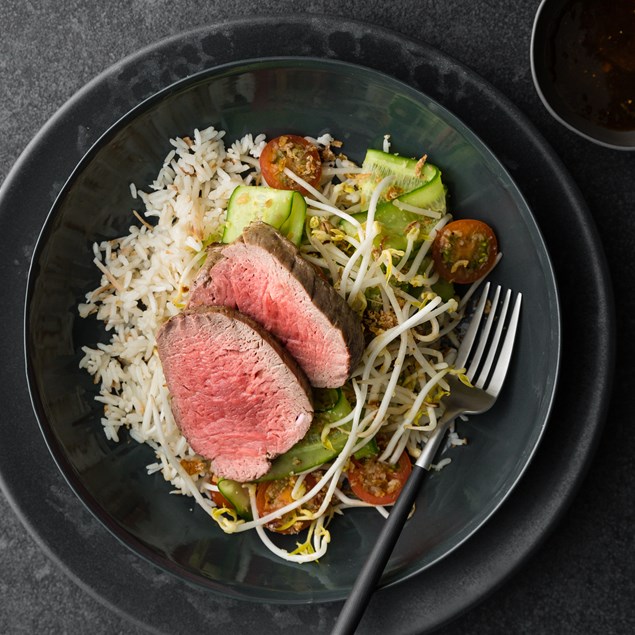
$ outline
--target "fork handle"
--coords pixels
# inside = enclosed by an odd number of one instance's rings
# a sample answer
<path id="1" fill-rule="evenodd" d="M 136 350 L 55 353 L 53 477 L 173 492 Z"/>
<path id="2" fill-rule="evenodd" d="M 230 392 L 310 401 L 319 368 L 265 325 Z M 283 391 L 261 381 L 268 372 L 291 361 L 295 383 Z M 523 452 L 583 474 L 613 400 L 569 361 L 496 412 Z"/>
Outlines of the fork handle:
<path id="1" fill-rule="evenodd" d="M 411 473 L 388 517 L 373 548 L 360 572 L 348 598 L 345 603 L 331 635 L 345 635 L 352 634 L 359 623 L 394 548 L 413 505 L 424 478 L 441 443 L 449 426 L 456 416 L 456 411 L 448 411 L 437 425 L 423 449 L 422 453 L 414 465 Z"/>
<path id="2" fill-rule="evenodd" d="M 373 593 L 403 528 L 422 483 L 426 470 L 415 464 L 413 470 L 393 507 L 369 556 L 360 572 L 348 598 L 345 603 L 332 632 L 332 635 L 348 635 L 353 633 L 362 617 L 370 598 Z"/>

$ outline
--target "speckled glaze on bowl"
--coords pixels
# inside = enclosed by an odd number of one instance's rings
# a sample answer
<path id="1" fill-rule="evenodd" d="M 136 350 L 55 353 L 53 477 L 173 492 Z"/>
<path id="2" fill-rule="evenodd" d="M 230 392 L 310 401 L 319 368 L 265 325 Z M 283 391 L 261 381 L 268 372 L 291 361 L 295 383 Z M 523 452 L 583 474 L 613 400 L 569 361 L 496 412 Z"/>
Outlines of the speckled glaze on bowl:
<path id="1" fill-rule="evenodd" d="M 555 283 L 547 252 L 529 209 L 506 171 L 474 134 L 442 106 L 400 82 L 375 71 L 341 62 L 302 58 L 244 61 L 208 70 L 177 83 L 139 105 L 107 132 L 87 153 L 59 195 L 46 222 L 35 251 L 29 279 L 25 329 L 27 371 L 34 408 L 49 449 L 66 480 L 92 513 L 127 546 L 148 560 L 186 580 L 229 595 L 255 600 L 297 603 L 345 598 L 383 520 L 373 510 L 355 510 L 332 522 L 332 547 L 318 565 L 295 565 L 276 559 L 252 533 L 227 536 L 188 498 L 168 495 L 170 488 L 160 475 L 146 476 L 145 466 L 155 460 L 151 449 L 126 438 L 117 444 L 106 441 L 100 427 L 101 405 L 93 400 L 96 390 L 89 376 L 78 368 L 81 347 L 107 338 L 95 321 L 79 319 L 76 308 L 86 291 L 96 286 L 100 275 L 92 263 L 92 242 L 121 235 L 131 222 L 130 182 L 142 187 L 153 179 L 170 148 L 168 138 L 210 125 L 226 130 L 230 140 L 249 132 L 320 134 L 327 131 L 343 141 L 346 154 L 360 161 L 367 147 L 380 147 L 384 134 L 391 133 L 394 151 L 418 156 L 423 149 L 442 170 L 450 193 L 450 209 L 463 217 L 480 217 L 496 229 L 505 257 L 491 278 L 524 294 L 526 300 L 511 375 L 497 406 L 461 429 L 471 439 L 468 447 L 446 451 L 452 465 L 429 479 L 418 501 L 418 513 L 408 524 L 384 574 L 383 585 L 406 579 L 438 561 L 468 539 L 500 506 L 527 467 L 546 425 L 555 389 L 560 351 L 560 320 Z"/>

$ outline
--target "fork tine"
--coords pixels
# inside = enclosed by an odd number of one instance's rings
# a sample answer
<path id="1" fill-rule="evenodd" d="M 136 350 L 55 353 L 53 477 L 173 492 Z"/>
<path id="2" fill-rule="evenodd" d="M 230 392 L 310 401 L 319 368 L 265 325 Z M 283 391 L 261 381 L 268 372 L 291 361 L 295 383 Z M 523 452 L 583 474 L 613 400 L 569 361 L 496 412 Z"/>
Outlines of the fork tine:
<path id="1" fill-rule="evenodd" d="M 455 368 L 464 368 L 475 339 L 484 310 L 489 290 L 490 284 L 488 281 L 484 288 L 483 292 L 472 317 L 468 328 L 464 336 L 458 351 L 455 363 Z"/>
<path id="2" fill-rule="evenodd" d="M 496 397 L 501 388 L 508 370 L 518 324 L 522 299 L 522 294 L 518 293 L 512 312 L 508 327 L 507 333 L 503 342 L 498 360 L 486 391 Z"/>
<path id="3" fill-rule="evenodd" d="M 483 355 L 495 316 L 495 308 L 497 307 L 501 289 L 500 284 L 496 289 L 491 305 L 491 309 L 484 327 L 481 333 L 477 348 L 470 365 L 466 373 L 467 377 L 472 381 L 480 364 L 482 355 Z"/>
<path id="4" fill-rule="evenodd" d="M 497 353 L 502 332 L 505 322 L 507 312 L 511 296 L 511 290 L 507 290 L 498 319 L 497 325 L 491 341 L 488 345 L 488 353 L 485 361 L 479 373 L 479 378 L 473 383 L 477 387 L 483 389 L 490 373 L 494 359 Z M 494 319 L 497 307 L 497 302 L 492 304 L 490 316 Z"/>

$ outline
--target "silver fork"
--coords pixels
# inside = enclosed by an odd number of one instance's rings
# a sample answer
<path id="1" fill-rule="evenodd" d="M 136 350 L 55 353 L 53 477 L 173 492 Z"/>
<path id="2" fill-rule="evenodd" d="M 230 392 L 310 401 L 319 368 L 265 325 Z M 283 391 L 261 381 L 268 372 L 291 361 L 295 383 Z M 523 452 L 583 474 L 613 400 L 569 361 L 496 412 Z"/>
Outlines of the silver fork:
<path id="1" fill-rule="evenodd" d="M 454 368 L 466 368 L 466 375 L 472 386 L 467 386 L 453 374 L 444 377 L 450 386 L 450 395 L 444 399 L 445 411 L 414 465 L 412 472 L 389 516 L 344 605 L 331 635 L 346 635 L 354 632 L 374 591 L 409 514 L 426 472 L 430 467 L 438 449 L 453 421 L 461 414 L 479 414 L 490 409 L 498 397 L 508 370 L 519 320 L 522 295 L 517 293 L 511 315 L 507 321 L 512 293 L 507 291 L 499 309 L 501 286 L 495 289 L 487 318 L 483 319 L 488 300 L 490 284 L 487 283 L 475 310 L 458 352 Z"/>

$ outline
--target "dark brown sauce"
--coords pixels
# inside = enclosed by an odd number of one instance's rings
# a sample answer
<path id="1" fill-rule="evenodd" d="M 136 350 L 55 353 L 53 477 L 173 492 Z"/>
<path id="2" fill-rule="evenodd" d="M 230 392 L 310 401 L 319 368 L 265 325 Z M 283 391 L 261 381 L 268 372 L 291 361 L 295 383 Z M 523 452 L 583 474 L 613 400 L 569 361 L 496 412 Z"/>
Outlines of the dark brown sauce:
<path id="1" fill-rule="evenodd" d="M 635 130 L 635 0 L 572 0 L 567 2 L 553 29 L 548 45 L 548 63 L 554 84 L 561 98 L 580 116 L 602 127 L 619 130 Z"/>

